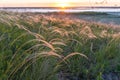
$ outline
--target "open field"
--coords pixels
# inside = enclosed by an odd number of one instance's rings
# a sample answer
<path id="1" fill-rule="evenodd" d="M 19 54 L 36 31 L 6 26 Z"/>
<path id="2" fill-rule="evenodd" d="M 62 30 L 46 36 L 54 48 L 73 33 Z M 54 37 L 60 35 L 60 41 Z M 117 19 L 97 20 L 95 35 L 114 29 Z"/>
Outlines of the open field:
<path id="1" fill-rule="evenodd" d="M 85 13 L 87 14 L 83 13 L 82 15 L 79 15 L 79 18 L 89 21 L 93 22 L 94 21 L 95 22 L 108 24 L 115 25 L 120 25 L 119 20 L 120 22 L 120 12 L 113 13 L 115 12 L 107 13 L 97 13 L 96 15 L 96 11 L 95 13 Z"/>
<path id="2" fill-rule="evenodd" d="M 43 14 L 35 13 L 16 13 L 0 12 L 0 80 L 120 80 L 120 28 L 108 25 L 94 23 L 74 18 L 68 17 L 65 15 L 61 16 L 62 12 L 59 16 L 58 14 L 54 15 Z"/>
<path id="3" fill-rule="evenodd" d="M 90 22 L 94 22 L 107 24 L 114 25 L 120 25 L 120 21 L 119 23 L 120 19 L 120 12 L 80 12 L 76 13 L 72 12 L 74 13 L 70 12 L 72 13 L 65 13 L 64 15 L 68 16 L 74 18 L 72 17 L 79 19 L 85 20 Z M 54 13 L 54 15 L 58 14 L 60 13 Z M 45 13 L 49 15 L 51 13 Z M 51 14 L 53 14 L 52 12 Z"/>

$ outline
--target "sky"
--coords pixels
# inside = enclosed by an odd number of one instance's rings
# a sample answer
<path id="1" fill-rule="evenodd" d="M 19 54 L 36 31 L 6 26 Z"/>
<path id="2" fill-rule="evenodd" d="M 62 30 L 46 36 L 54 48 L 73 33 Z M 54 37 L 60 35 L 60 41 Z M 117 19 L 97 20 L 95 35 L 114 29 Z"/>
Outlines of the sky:
<path id="1" fill-rule="evenodd" d="M 72 7 L 87 6 L 120 6 L 120 0 L 0 0 L 0 7 L 59 7 L 63 6 Z"/>

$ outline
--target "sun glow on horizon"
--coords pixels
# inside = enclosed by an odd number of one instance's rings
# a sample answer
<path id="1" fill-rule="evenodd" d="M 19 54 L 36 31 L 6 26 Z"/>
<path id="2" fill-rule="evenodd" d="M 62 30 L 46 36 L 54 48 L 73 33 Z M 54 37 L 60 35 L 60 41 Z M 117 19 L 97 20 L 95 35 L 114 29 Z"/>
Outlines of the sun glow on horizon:
<path id="1" fill-rule="evenodd" d="M 63 8 L 70 7 L 71 6 L 70 1 L 71 0 L 56 0 L 56 6 L 59 7 Z"/>
<path id="2" fill-rule="evenodd" d="M 117 7 L 116 6 L 120 7 L 120 0 L 98 0 L 100 1 L 96 0 L 0 0 L 0 7 L 59 7 L 59 8 L 74 7 L 87 6 L 91 6 L 89 7 L 94 6 L 104 6 L 102 7 L 106 6 L 110 6 L 113 7 L 111 6 L 115 7 L 113 6 Z"/>
<path id="3" fill-rule="evenodd" d="M 58 3 L 57 6 L 63 8 L 69 7 L 71 5 L 68 3 Z"/>

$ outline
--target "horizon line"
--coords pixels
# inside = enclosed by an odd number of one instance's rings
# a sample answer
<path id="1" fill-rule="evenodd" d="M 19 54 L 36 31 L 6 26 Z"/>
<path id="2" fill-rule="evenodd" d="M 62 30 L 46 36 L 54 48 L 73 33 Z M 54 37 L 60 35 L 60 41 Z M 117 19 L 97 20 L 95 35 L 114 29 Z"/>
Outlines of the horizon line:
<path id="1" fill-rule="evenodd" d="M 19 7 L 22 8 L 33 8 L 31 7 L 36 8 L 61 8 L 57 6 L 0 6 L 0 8 L 16 8 L 14 7 L 19 8 Z M 84 7 L 82 8 L 87 7 L 120 7 L 120 6 L 69 6 L 64 8 L 69 8 L 74 7 L 72 8 L 77 7 Z"/>

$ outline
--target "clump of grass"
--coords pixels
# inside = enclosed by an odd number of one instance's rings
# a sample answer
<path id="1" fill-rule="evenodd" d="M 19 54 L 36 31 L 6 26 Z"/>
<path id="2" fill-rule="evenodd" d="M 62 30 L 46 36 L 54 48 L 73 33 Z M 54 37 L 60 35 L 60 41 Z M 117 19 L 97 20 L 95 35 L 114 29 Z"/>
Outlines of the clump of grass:
<path id="1" fill-rule="evenodd" d="M 71 19 L 70 21 L 68 17 L 63 19 L 55 15 L 51 15 L 28 13 L 14 13 L 0 12 L 0 50 L 1 54 L 0 55 L 0 78 L 3 80 L 36 80 L 57 80 L 62 78 L 57 76 L 58 75 L 64 75 L 63 79 L 66 76 L 70 76 L 74 77 L 75 76 L 84 80 L 95 79 L 101 79 L 104 74 L 104 73 L 115 72 L 119 72 L 120 60 L 119 61 L 120 53 L 120 42 L 119 31 L 117 31 L 113 29 L 106 25 L 91 23 L 84 21 L 76 19 Z M 66 17 L 68 16 L 63 15 Z"/>

